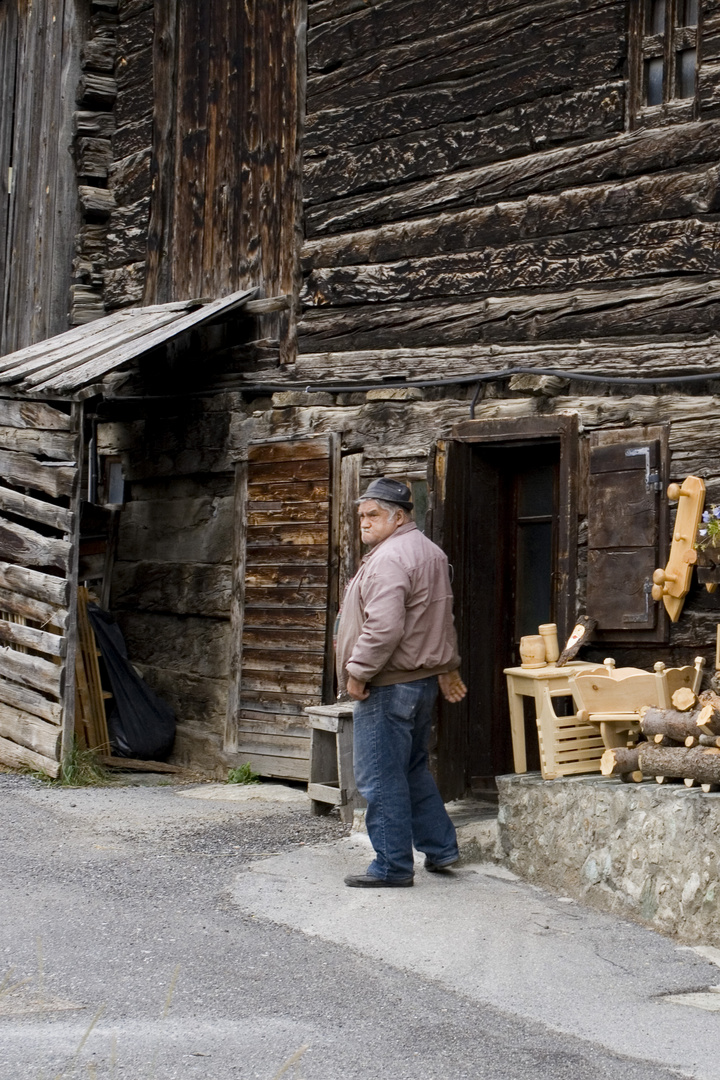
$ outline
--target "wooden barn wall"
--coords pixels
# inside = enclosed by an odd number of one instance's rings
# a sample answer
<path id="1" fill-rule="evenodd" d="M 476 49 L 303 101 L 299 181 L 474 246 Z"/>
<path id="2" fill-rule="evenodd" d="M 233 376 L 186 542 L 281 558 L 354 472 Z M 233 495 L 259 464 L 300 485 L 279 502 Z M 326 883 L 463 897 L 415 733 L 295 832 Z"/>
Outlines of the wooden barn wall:
<path id="1" fill-rule="evenodd" d="M 159 302 L 203 296 L 220 296 L 246 286 L 258 286 L 263 296 L 294 292 L 297 269 L 296 233 L 299 226 L 299 153 L 304 15 L 304 0 L 254 0 L 238 5 L 216 0 L 197 5 L 181 4 L 176 0 L 156 0 L 153 63 L 155 95 L 152 189 L 146 302 Z M 292 347 L 291 320 L 288 314 L 277 314 L 264 318 L 263 335 L 278 344 L 286 359 Z"/>
<path id="2" fill-rule="evenodd" d="M 716 217 L 720 136 L 720 12 L 715 0 L 701 4 L 701 58 L 694 118 L 639 126 L 627 106 L 628 5 L 620 0 L 545 0 L 519 5 L 503 0 L 440 0 L 419 6 L 414 0 L 354 4 L 336 0 L 317 0 L 309 6 L 307 109 L 304 146 L 305 245 L 300 350 L 307 353 L 438 346 L 500 341 L 566 341 L 616 336 L 693 335 L 715 330 L 718 301 L 705 295 L 706 282 L 719 272 Z"/>
<path id="3" fill-rule="evenodd" d="M 231 579 L 233 548 L 236 422 L 243 414 L 237 395 L 208 397 L 115 406 L 112 416 L 98 426 L 99 455 L 121 456 L 126 482 L 126 502 L 121 515 L 110 603 L 125 634 L 129 655 L 147 680 L 175 709 L 179 722 L 173 761 L 222 772 L 221 764 L 229 684 Z"/>
<path id="4" fill-rule="evenodd" d="M 77 185 L 72 153 L 72 113 L 79 76 L 80 51 L 89 4 L 86 0 L 39 0 L 31 4 L 8 0 L 0 5 L 0 244 L 0 355 L 67 329 L 74 238 L 77 226 Z"/>

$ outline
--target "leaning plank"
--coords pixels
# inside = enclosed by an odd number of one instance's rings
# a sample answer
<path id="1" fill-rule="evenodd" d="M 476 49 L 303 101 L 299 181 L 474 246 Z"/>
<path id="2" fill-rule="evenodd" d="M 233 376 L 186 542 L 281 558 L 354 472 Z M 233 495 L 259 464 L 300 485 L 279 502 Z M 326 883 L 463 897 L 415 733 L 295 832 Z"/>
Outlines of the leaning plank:
<path id="1" fill-rule="evenodd" d="M 41 624 L 41 629 L 48 625 L 62 629 L 66 626 L 68 615 L 67 609 L 54 606 L 22 595 L 16 592 L 0 588 L 0 611 L 12 613 Z"/>
<path id="2" fill-rule="evenodd" d="M 0 702 L 26 713 L 39 717 L 55 725 L 60 725 L 62 721 L 62 707 L 59 703 L 50 701 L 41 694 L 17 683 L 11 682 L 4 678 L 0 678 Z"/>
<path id="3" fill-rule="evenodd" d="M 74 526 L 74 514 L 69 510 L 44 501 L 25 495 L 10 488 L 0 486 L 0 509 L 52 527 L 67 533 L 72 533 Z"/>
<path id="4" fill-rule="evenodd" d="M 262 776 L 270 776 L 307 781 L 309 777 L 309 751 L 307 756 L 290 758 L 256 754 L 252 752 L 244 753 L 241 746 L 237 753 L 232 756 L 232 761 L 236 762 L 238 766 L 248 762 L 255 771 Z"/>
<path id="5" fill-rule="evenodd" d="M 63 578 L 32 569 L 0 561 L 0 587 L 64 608 L 68 606 L 69 596 L 69 583 Z"/>
<path id="6" fill-rule="evenodd" d="M 66 649 L 66 642 L 63 636 L 15 623 L 10 622 L 0 618 L 0 639 L 11 644 L 20 645 L 53 656 L 61 657 L 65 655 Z"/>
<path id="7" fill-rule="evenodd" d="M 61 729 L 57 726 L 49 723 L 4 704 L 0 704 L 0 736 L 53 760 L 59 759 Z"/>
<path id="8" fill-rule="evenodd" d="M 21 401 L 4 398 L 0 398 L 0 424 L 18 428 L 42 429 L 52 431 L 74 431 L 74 425 L 71 416 L 41 402 Z"/>
<path id="9" fill-rule="evenodd" d="M 51 432 L 26 428 L 20 429 L 7 426 L 0 426 L 0 448 L 7 450 L 32 454 L 41 454 L 46 457 L 65 461 L 74 458 L 76 433 Z"/>
<path id="10" fill-rule="evenodd" d="M 52 566 L 67 571 L 70 557 L 71 545 L 68 541 L 43 536 L 25 527 L 0 518 L 0 557 L 27 566 Z"/>
<path id="11" fill-rule="evenodd" d="M 162 762 L 117 757 L 113 756 L 102 756 L 100 759 L 101 763 L 109 767 L 137 771 L 178 774 L 187 771 L 181 767 Z"/>
<path id="12" fill-rule="evenodd" d="M 6 482 L 15 486 L 40 490 L 54 497 L 71 496 L 75 471 L 75 466 L 58 466 L 39 462 L 32 456 L 0 449 L 0 474 Z"/>
<path id="13" fill-rule="evenodd" d="M 23 654 L 7 646 L 0 646 L 0 676 L 10 679 L 37 690 L 45 692 L 59 698 L 61 693 L 62 667 L 58 665 L 29 654 Z"/>
<path id="14" fill-rule="evenodd" d="M 0 762 L 15 768 L 27 768 L 45 773 L 55 779 L 60 773 L 60 763 L 35 752 L 35 751 L 19 745 L 5 738 L 0 737 Z"/>

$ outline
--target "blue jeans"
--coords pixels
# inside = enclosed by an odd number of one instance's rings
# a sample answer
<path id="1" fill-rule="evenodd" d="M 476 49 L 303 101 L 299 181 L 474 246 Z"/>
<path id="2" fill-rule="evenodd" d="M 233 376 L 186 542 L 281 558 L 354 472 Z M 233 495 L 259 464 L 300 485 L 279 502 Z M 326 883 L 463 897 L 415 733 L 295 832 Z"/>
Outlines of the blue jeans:
<path id="1" fill-rule="evenodd" d="M 368 686 L 369 698 L 354 705 L 354 770 L 358 790 L 367 801 L 366 827 L 376 855 L 368 870 L 369 875 L 384 879 L 406 879 L 413 876 L 413 844 L 432 861 L 440 864 L 452 861 L 458 857 L 456 833 L 428 767 L 428 749 L 433 707 L 437 694 L 437 677 L 386 686 Z"/>

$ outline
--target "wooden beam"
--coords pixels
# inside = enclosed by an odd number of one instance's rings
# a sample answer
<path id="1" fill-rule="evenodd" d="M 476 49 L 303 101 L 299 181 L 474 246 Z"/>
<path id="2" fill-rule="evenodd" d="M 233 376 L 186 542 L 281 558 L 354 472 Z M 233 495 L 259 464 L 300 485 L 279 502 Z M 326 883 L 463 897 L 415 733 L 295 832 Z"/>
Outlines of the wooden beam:
<path id="1" fill-rule="evenodd" d="M 15 768 L 26 768 L 45 773 L 54 779 L 59 775 L 60 763 L 25 747 L 19 745 L 4 737 L 0 737 L 0 762 Z"/>
<path id="2" fill-rule="evenodd" d="M 59 760 L 60 740 L 61 732 L 59 727 L 0 702 L 0 737 L 7 739 L 52 760 Z"/>
<path id="3" fill-rule="evenodd" d="M 71 548 L 69 541 L 46 537 L 27 528 L 0 517 L 0 557 L 13 561 L 21 565 L 28 566 L 58 567 L 67 571 Z"/>
<path id="4" fill-rule="evenodd" d="M 0 588 L 34 598 L 46 603 L 65 609 L 69 605 L 70 593 L 69 585 L 65 577 L 58 577 L 28 568 L 0 561 Z"/>
<path id="5" fill-rule="evenodd" d="M 16 645 L 32 649 L 50 656 L 63 657 L 66 651 L 66 642 L 63 636 L 50 633 L 17 623 L 13 623 L 0 618 L 0 640 Z"/>
<path id="6" fill-rule="evenodd" d="M 0 509 L 55 528 L 67 534 L 73 531 L 74 517 L 71 511 L 48 502 L 25 495 L 12 489 L 0 486 Z"/>

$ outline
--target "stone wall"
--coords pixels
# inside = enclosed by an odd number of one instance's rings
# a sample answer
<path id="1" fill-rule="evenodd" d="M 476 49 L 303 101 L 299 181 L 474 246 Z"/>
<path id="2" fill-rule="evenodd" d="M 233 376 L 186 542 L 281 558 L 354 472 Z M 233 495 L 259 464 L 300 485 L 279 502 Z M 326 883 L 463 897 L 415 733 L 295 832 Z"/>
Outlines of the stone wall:
<path id="1" fill-rule="evenodd" d="M 673 784 L 659 785 L 648 780 L 638 785 L 592 776 L 542 781 L 538 774 L 500 776 L 499 839 L 503 863 L 527 880 L 577 898 L 600 909 L 639 921 L 690 943 L 720 945 L 720 796 Z"/>

